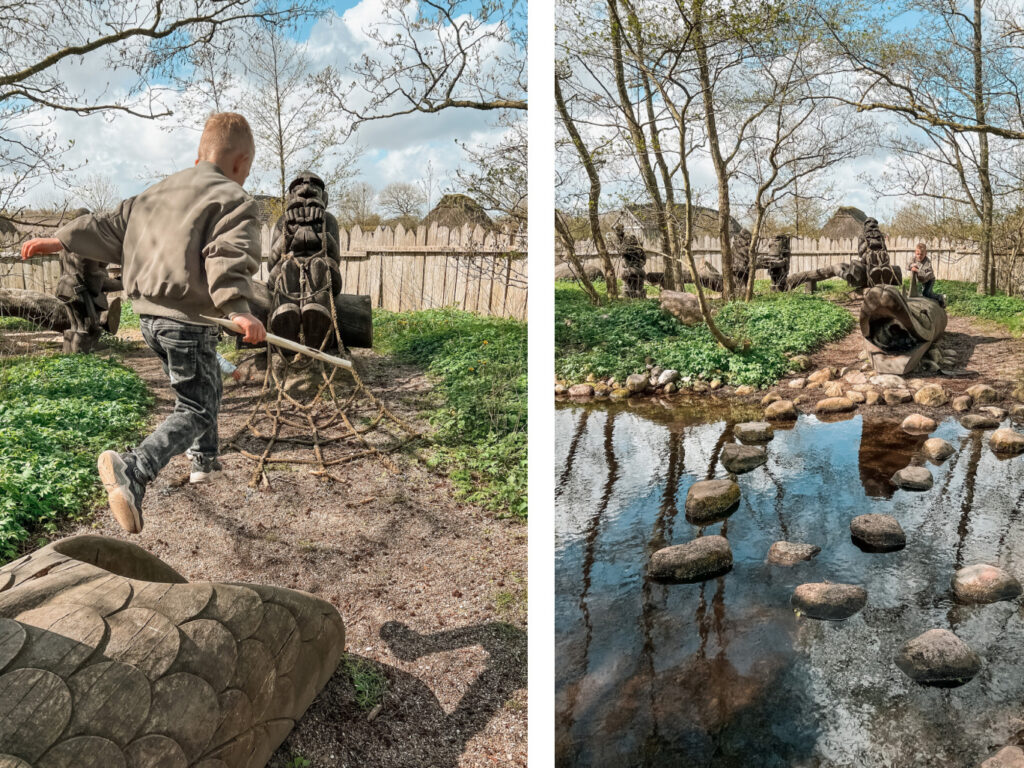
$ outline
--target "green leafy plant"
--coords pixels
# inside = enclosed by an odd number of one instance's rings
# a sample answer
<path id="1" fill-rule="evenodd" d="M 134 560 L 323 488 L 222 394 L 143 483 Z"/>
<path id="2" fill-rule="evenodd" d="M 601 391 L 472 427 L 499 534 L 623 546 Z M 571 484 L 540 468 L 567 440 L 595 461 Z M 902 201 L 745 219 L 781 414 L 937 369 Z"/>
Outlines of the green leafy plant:
<path id="1" fill-rule="evenodd" d="M 152 398 L 141 379 L 132 371 L 115 362 L 86 355 L 11 358 L 0 362 L 0 563 L 13 558 L 35 535 L 55 533 L 62 521 L 85 517 L 103 494 L 95 469 L 96 454 L 109 448 L 120 449 L 141 435 Z"/>
<path id="2" fill-rule="evenodd" d="M 526 467 L 527 427 L 527 325 L 522 321 L 481 316 L 453 309 L 439 309 L 405 313 L 374 311 L 375 347 L 399 359 L 424 366 L 437 382 L 435 389 L 443 402 L 429 416 L 436 429 L 431 437 L 437 449 L 432 460 L 447 472 L 461 497 L 504 515 L 527 516 L 527 471 Z"/>
<path id="3" fill-rule="evenodd" d="M 384 675 L 376 665 L 353 655 L 346 655 L 344 665 L 353 685 L 355 693 L 355 704 L 363 711 L 370 711 L 381 702 L 387 686 L 387 681 Z"/>

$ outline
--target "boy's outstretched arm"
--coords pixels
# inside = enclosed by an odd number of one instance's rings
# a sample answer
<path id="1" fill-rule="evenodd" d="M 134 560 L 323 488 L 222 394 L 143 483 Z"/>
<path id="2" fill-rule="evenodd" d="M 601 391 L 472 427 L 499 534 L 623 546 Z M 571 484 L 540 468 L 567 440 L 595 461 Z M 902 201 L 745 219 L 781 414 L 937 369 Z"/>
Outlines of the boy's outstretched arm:
<path id="1" fill-rule="evenodd" d="M 92 260 L 105 264 L 123 264 L 123 242 L 134 197 L 121 202 L 113 212 L 105 214 L 88 214 L 77 217 L 56 231 L 53 238 L 41 238 L 44 242 L 44 247 L 52 247 L 55 240 L 60 246 L 54 251 L 38 251 L 26 253 L 26 248 L 32 245 L 34 241 L 29 241 L 22 247 L 22 258 L 29 258 L 37 253 L 53 253 L 62 248 L 83 258 Z"/>
<path id="2" fill-rule="evenodd" d="M 223 215 L 214 227 L 210 241 L 203 250 L 210 295 L 214 303 L 223 314 L 240 325 L 245 332 L 243 339 L 246 343 L 259 343 L 265 340 L 265 329 L 260 321 L 250 313 L 249 301 L 253 299 L 252 276 L 258 272 L 261 254 L 260 229 L 256 201 L 249 200 Z"/>

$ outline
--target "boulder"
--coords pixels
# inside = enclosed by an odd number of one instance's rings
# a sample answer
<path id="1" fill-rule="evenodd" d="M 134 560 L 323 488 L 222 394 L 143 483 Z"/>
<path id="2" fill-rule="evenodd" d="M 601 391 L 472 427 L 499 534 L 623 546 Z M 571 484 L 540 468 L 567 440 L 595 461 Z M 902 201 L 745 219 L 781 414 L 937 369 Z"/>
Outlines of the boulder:
<path id="1" fill-rule="evenodd" d="M 697 296 L 691 293 L 662 290 L 659 301 L 662 309 L 672 315 L 684 325 L 694 325 L 704 322 Z"/>
<path id="2" fill-rule="evenodd" d="M 1008 410 L 995 406 L 985 406 L 978 408 L 979 412 L 992 417 L 1001 422 L 1007 418 L 1008 414 Z"/>
<path id="3" fill-rule="evenodd" d="M 755 387 L 748 385 L 741 385 L 735 389 L 735 394 L 738 396 L 747 396 L 753 394 L 757 391 Z"/>
<path id="4" fill-rule="evenodd" d="M 763 397 L 761 401 L 761 405 L 767 406 L 782 399 L 780 395 L 776 392 L 770 392 Z"/>
<path id="5" fill-rule="evenodd" d="M 1017 746 L 1005 746 L 990 758 L 981 763 L 980 768 L 1024 768 L 1024 750 Z"/>
<path id="6" fill-rule="evenodd" d="M 917 404 L 929 407 L 938 407 L 943 405 L 947 402 L 949 398 L 948 394 L 943 387 L 937 384 L 927 384 L 918 389 L 914 396 L 914 400 Z"/>
<path id="7" fill-rule="evenodd" d="M 888 552 L 900 550 L 906 546 L 906 535 L 898 521 L 893 516 L 878 514 L 866 514 L 855 517 L 850 523 L 851 535 L 855 543 L 863 549 L 870 552 Z"/>
<path id="8" fill-rule="evenodd" d="M 740 488 L 736 482 L 727 478 L 721 478 L 695 482 L 688 491 L 685 503 L 686 517 L 693 524 L 701 525 L 723 519 L 731 514 L 735 509 L 740 499 Z"/>
<path id="9" fill-rule="evenodd" d="M 649 385 L 648 377 L 642 374 L 630 374 L 626 380 L 625 387 L 631 394 L 642 393 L 646 390 Z"/>
<path id="10" fill-rule="evenodd" d="M 719 389 L 723 386 L 722 380 L 718 378 L 714 378 L 716 379 L 712 379 L 708 386 L 710 390 L 715 391 Z"/>
<path id="11" fill-rule="evenodd" d="M 842 384 L 838 382 L 831 382 L 823 389 L 827 398 L 841 398 L 844 394 L 844 390 Z"/>
<path id="12" fill-rule="evenodd" d="M 880 393 L 875 390 L 870 390 L 865 392 L 864 391 L 865 403 L 867 405 L 874 405 L 878 404 L 881 398 Z"/>
<path id="13" fill-rule="evenodd" d="M 805 543 L 784 541 L 780 540 L 773 543 L 768 551 L 766 561 L 772 564 L 784 566 L 792 566 L 804 561 L 809 561 L 822 550 L 819 546 Z"/>
<path id="14" fill-rule="evenodd" d="M 791 599 L 792 606 L 802 614 L 814 619 L 836 621 L 844 620 L 854 615 L 866 605 L 867 593 L 864 588 L 856 585 L 822 582 L 802 584 L 795 589 Z"/>
<path id="15" fill-rule="evenodd" d="M 955 451 L 952 445 L 947 441 L 941 438 L 930 438 L 923 444 L 922 448 L 923 454 L 936 463 L 941 462 L 952 455 Z"/>
<path id="16" fill-rule="evenodd" d="M 1000 421 L 986 414 L 966 414 L 960 420 L 961 425 L 968 429 L 979 429 L 983 430 L 990 429 L 996 429 L 1000 426 Z"/>
<path id="17" fill-rule="evenodd" d="M 680 375 L 678 371 L 673 369 L 668 369 L 661 371 L 657 378 L 657 386 L 663 386 L 678 380 Z"/>
<path id="18" fill-rule="evenodd" d="M 684 544 L 662 548 L 653 553 L 649 567 L 649 574 L 653 578 L 685 583 L 705 580 L 722 574 L 731 569 L 733 560 L 728 540 L 721 536 L 714 535 L 700 537 Z"/>
<path id="19" fill-rule="evenodd" d="M 787 384 L 788 387 L 794 389 L 802 389 L 806 386 L 807 380 L 804 378 L 797 378 L 790 380 Z"/>
<path id="20" fill-rule="evenodd" d="M 981 669 L 981 661 L 975 652 L 962 640 L 947 629 L 932 629 L 907 642 L 896 656 L 896 665 L 906 674 L 920 684 L 944 687 L 955 687 L 970 681 Z"/>
<path id="21" fill-rule="evenodd" d="M 767 459 L 765 447 L 732 443 L 724 446 L 720 459 L 726 470 L 734 474 L 740 474 L 748 472 L 766 463 Z"/>
<path id="22" fill-rule="evenodd" d="M 599 382 L 593 385 L 594 395 L 597 398 L 606 398 L 611 394 L 612 390 L 610 386 L 602 382 Z"/>
<path id="23" fill-rule="evenodd" d="M 905 385 L 902 377 L 894 374 L 880 374 L 872 376 L 869 380 L 869 383 L 881 389 L 902 389 Z"/>
<path id="24" fill-rule="evenodd" d="M 867 385 L 868 379 L 865 373 L 856 370 L 846 372 L 843 376 L 844 381 L 852 385 L 859 386 Z"/>
<path id="25" fill-rule="evenodd" d="M 1002 428 L 994 431 L 990 437 L 989 444 L 992 451 L 997 453 L 1016 454 L 1024 453 L 1024 435 L 1008 428 Z"/>
<path id="26" fill-rule="evenodd" d="M 894 473 L 891 480 L 894 484 L 903 489 L 914 491 L 925 491 L 930 489 L 933 485 L 933 477 L 930 471 L 926 467 L 918 466 L 908 466 Z"/>
<path id="27" fill-rule="evenodd" d="M 952 401 L 951 406 L 953 410 L 962 413 L 968 411 L 973 407 L 974 401 L 969 395 L 961 395 L 956 397 Z"/>
<path id="28" fill-rule="evenodd" d="M 883 397 L 886 403 L 890 405 L 900 404 L 910 402 L 913 397 L 912 393 L 907 388 L 900 388 L 898 389 L 886 389 L 883 393 Z"/>
<path id="29" fill-rule="evenodd" d="M 563 395 L 567 394 L 568 388 L 559 383 L 554 386 L 555 396 Z"/>
<path id="30" fill-rule="evenodd" d="M 810 359 L 807 355 L 799 354 L 800 355 L 795 355 L 790 358 L 790 362 L 792 370 L 797 371 L 806 371 L 810 366 Z"/>
<path id="31" fill-rule="evenodd" d="M 761 443 L 770 441 L 774 435 L 774 431 L 771 425 L 767 422 L 747 422 L 738 424 L 733 427 L 733 434 L 737 439 L 747 443 Z"/>
<path id="32" fill-rule="evenodd" d="M 584 383 L 574 385 L 569 388 L 568 393 L 570 397 L 579 398 L 592 398 L 595 392 L 594 387 L 590 384 Z"/>
<path id="33" fill-rule="evenodd" d="M 631 393 L 627 389 L 623 388 L 616 388 L 611 391 L 610 396 L 610 400 L 617 401 L 625 399 L 629 397 Z"/>
<path id="34" fill-rule="evenodd" d="M 806 376 L 808 382 L 819 384 L 832 380 L 832 371 L 828 368 L 821 368 Z"/>
<path id="35" fill-rule="evenodd" d="M 991 386 L 984 384 L 977 384 L 967 389 L 966 394 L 972 397 L 973 401 L 977 404 L 987 404 L 996 402 L 1000 399 L 997 393 Z"/>
<path id="36" fill-rule="evenodd" d="M 675 382 L 670 382 L 664 386 L 663 390 L 665 394 L 671 394 L 677 391 L 678 388 Z"/>
<path id="37" fill-rule="evenodd" d="M 905 431 L 914 434 L 925 434 L 930 433 L 937 428 L 936 422 L 932 419 L 921 414 L 911 414 L 905 418 L 900 427 Z"/>
<path id="38" fill-rule="evenodd" d="M 863 392 L 855 391 L 851 391 L 846 393 L 846 397 L 852 402 L 856 404 L 864 404 L 866 401 L 866 396 Z"/>
<path id="39" fill-rule="evenodd" d="M 1013 575 L 998 567 L 986 564 L 976 564 L 959 569 L 952 578 L 951 586 L 958 602 L 969 604 L 988 604 L 1001 601 L 1015 600 L 1022 592 L 1021 584 Z"/>
<path id="40" fill-rule="evenodd" d="M 769 405 L 765 410 L 764 415 L 767 420 L 793 421 L 797 419 L 798 415 L 793 402 L 788 400 L 777 400 Z"/>
<path id="41" fill-rule="evenodd" d="M 815 409 L 817 413 L 842 413 L 851 411 L 856 409 L 856 404 L 848 398 L 844 397 L 828 397 L 821 400 L 816 404 Z"/>
<path id="42" fill-rule="evenodd" d="M 1009 415 L 1012 421 L 1016 423 L 1024 423 L 1024 405 L 1014 405 L 1010 410 Z"/>

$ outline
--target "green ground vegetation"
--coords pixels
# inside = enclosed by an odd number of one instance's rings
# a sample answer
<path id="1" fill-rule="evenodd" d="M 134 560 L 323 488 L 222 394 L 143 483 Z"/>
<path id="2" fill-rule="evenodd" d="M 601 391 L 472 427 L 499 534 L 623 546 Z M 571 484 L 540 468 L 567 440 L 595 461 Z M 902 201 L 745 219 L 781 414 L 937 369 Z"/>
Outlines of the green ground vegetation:
<path id="1" fill-rule="evenodd" d="M 369 661 L 348 653 L 343 663 L 353 685 L 356 705 L 363 711 L 369 711 L 381 703 L 387 687 L 387 681 L 384 675 L 376 665 Z"/>
<path id="2" fill-rule="evenodd" d="M 720 346 L 703 324 L 686 327 L 652 301 L 613 300 L 598 307 L 591 305 L 583 291 L 573 282 L 555 282 L 555 334 L 556 376 L 571 382 L 584 381 L 590 374 L 623 382 L 629 374 L 643 372 L 648 359 L 660 367 L 678 370 L 683 377 L 707 380 L 720 379 L 724 384 L 766 386 L 776 381 L 790 370 L 789 356 L 806 353 L 847 334 L 854 327 L 854 319 L 848 310 L 818 296 L 800 293 L 758 294 L 751 303 L 735 302 L 718 305 L 715 319 L 722 331 L 742 343 L 744 350 L 733 354 Z"/>
<path id="3" fill-rule="evenodd" d="M 9 358 L 0 362 L 0 563 L 13 558 L 33 542 L 34 537 L 54 533 L 63 521 L 87 516 L 103 495 L 95 466 L 97 454 L 105 449 L 121 449 L 142 434 L 151 399 L 144 383 L 134 372 L 115 361 L 87 355 L 58 355 Z"/>
<path id="4" fill-rule="evenodd" d="M 527 327 L 525 322 L 477 315 L 449 308 L 400 313 L 374 310 L 374 338 L 377 351 L 424 367 L 436 380 L 441 403 L 429 416 L 435 429 L 431 437 L 434 444 L 433 461 L 448 473 L 460 496 L 502 515 L 527 516 Z"/>

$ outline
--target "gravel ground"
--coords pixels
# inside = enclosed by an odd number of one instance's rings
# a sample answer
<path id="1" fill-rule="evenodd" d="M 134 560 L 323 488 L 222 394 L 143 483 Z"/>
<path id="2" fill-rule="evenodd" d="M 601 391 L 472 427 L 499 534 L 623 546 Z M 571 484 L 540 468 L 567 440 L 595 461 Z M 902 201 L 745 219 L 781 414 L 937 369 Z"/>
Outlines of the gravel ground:
<path id="1" fill-rule="evenodd" d="M 498 519 L 474 506 L 454 501 L 452 486 L 409 451 L 393 454 L 394 468 L 374 457 L 331 468 L 337 482 L 328 482 L 299 465 L 274 465 L 268 473 L 269 486 L 247 487 L 255 464 L 228 448 L 223 455 L 224 478 L 205 486 L 187 485 L 187 459 L 177 456 L 148 491 L 144 504 L 145 530 L 131 539 L 163 559 L 190 580 L 257 582 L 304 590 L 333 602 L 346 622 L 348 656 L 271 761 L 272 768 L 338 766 L 433 768 L 526 765 L 527 702 L 526 683 L 526 525 Z M 425 429 L 422 414 L 431 402 L 430 382 L 419 372 L 367 351 L 355 351 L 354 360 L 363 378 L 399 417 Z M 220 423 L 221 437 L 233 434 L 247 419 L 261 386 L 254 382 L 238 384 L 227 381 Z M 157 398 L 154 424 L 172 408 L 173 398 L 156 358 L 145 349 L 125 354 L 125 361 L 149 383 Z M 68 533 L 96 532 L 119 538 L 128 537 L 104 510 L 92 524 Z M 356 683 L 362 688 L 382 688 L 357 700 Z"/>

